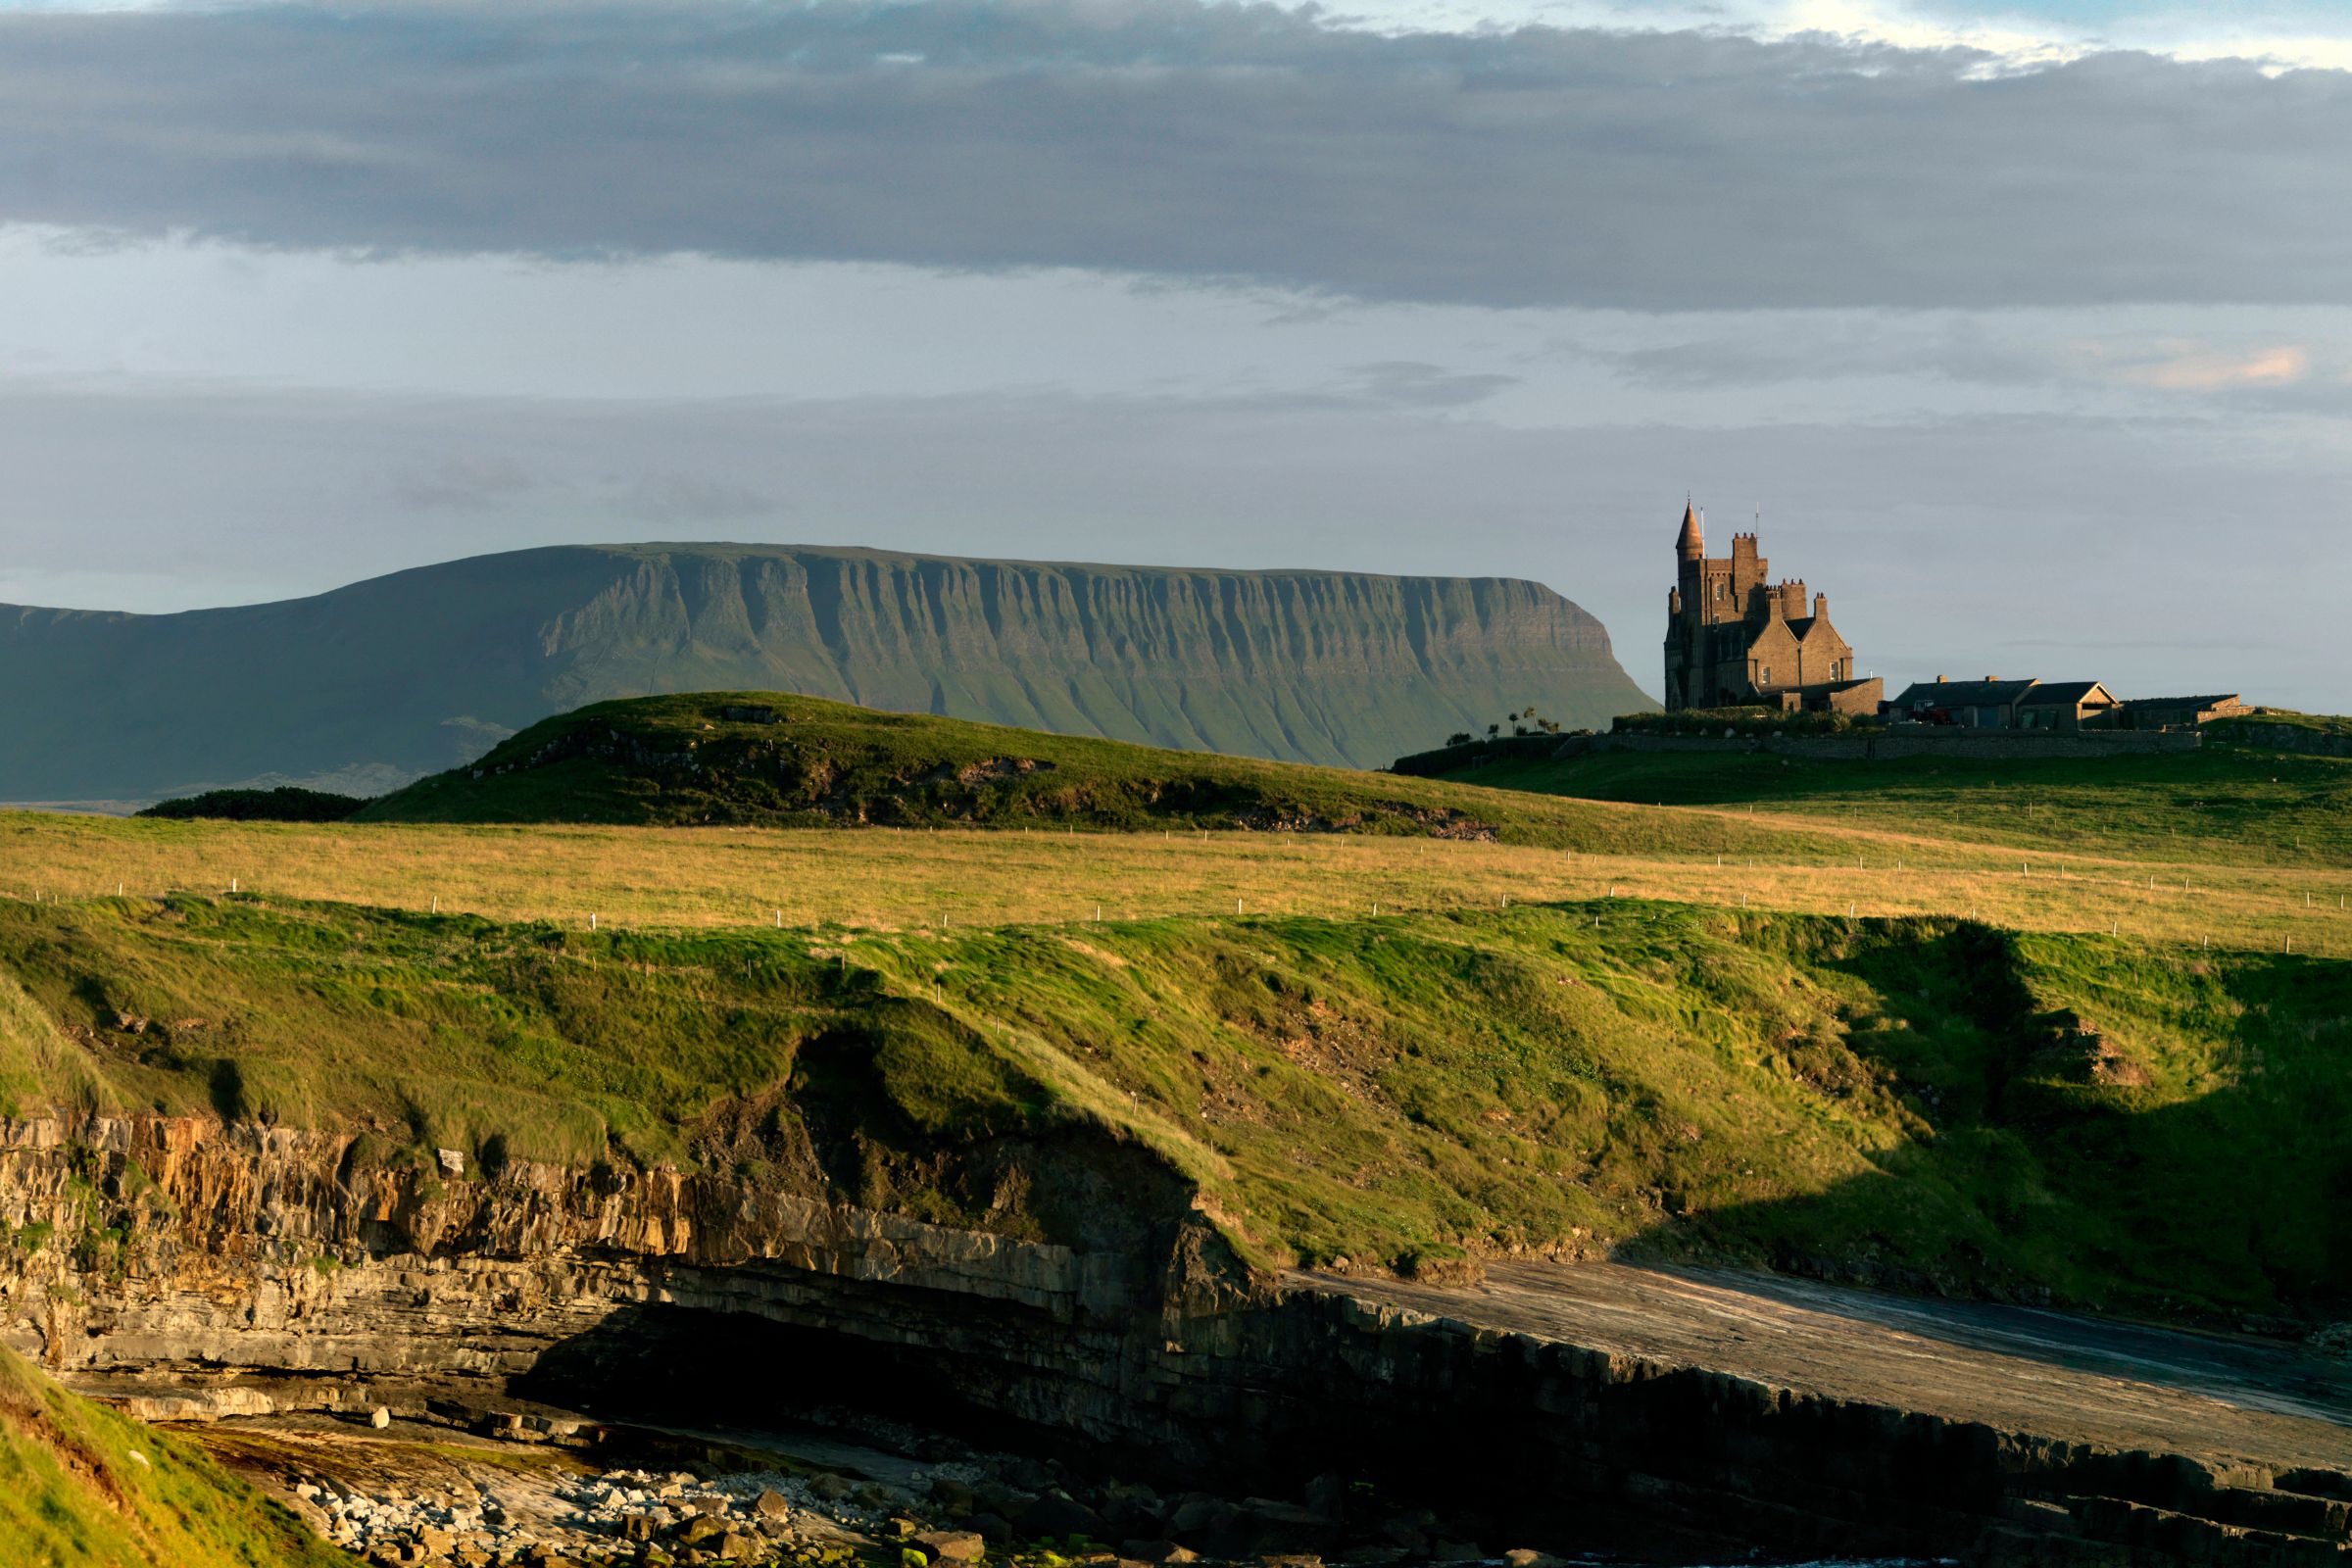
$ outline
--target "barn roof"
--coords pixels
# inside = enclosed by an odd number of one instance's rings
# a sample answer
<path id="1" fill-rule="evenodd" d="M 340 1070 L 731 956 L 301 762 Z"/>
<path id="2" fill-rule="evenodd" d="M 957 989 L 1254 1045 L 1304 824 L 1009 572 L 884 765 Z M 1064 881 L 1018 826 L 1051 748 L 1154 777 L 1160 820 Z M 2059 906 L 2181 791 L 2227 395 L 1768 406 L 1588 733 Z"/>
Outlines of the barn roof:
<path id="1" fill-rule="evenodd" d="M 2113 694 L 2107 691 L 2098 680 L 2039 683 L 2021 701 L 2019 706 L 2037 708 L 2078 706 L 2095 692 L 2104 695 L 2111 702 L 2115 701 Z"/>
<path id="2" fill-rule="evenodd" d="M 1914 682 L 1895 700 L 1899 707 L 1930 707 L 1948 708 L 2009 706 L 2037 684 L 2032 679 L 2014 680 L 1943 681 Z"/>
<path id="3" fill-rule="evenodd" d="M 2239 693 L 2193 696 L 2146 698 L 2128 700 L 2125 706 L 2134 708 L 2215 707 L 2239 701 Z"/>

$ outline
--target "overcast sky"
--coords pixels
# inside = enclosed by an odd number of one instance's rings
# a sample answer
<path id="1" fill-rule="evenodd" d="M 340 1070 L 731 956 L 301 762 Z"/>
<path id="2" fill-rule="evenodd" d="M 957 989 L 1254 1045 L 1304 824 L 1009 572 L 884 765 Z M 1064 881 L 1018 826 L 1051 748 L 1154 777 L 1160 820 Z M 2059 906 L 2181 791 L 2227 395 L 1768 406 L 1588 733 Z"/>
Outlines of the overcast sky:
<path id="1" fill-rule="evenodd" d="M 541 543 L 674 538 L 843 543 L 1028 558 L 1523 575 L 1552 584 L 1605 619 L 1628 670 L 1654 693 L 1675 522 L 1690 492 L 1720 548 L 1758 514 L 1774 569 L 1826 592 L 1864 667 L 1896 681 L 1941 673 L 2101 677 L 2127 695 L 2233 689 L 2285 706 L 2352 710 L 2352 6 L 1798 0 L 1392 0 L 1305 9 L 1136 0 L 784 5 L 426 0 L 399 5 L 0 7 L 0 601 L 155 611 L 289 596 L 433 560 Z"/>

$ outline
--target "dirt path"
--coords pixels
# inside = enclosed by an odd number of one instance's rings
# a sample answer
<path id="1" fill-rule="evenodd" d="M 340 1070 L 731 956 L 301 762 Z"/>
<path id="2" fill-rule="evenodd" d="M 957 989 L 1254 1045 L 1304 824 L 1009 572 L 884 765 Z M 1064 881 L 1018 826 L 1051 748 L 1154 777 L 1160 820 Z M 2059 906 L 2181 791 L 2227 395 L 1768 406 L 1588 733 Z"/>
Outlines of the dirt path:
<path id="1" fill-rule="evenodd" d="M 1743 1272 L 1592 1264 L 1493 1264 L 1485 1285 L 1456 1288 L 1299 1274 L 1297 1285 L 1415 1308 L 1458 1320 L 1667 1362 L 1728 1372 L 1776 1386 L 1985 1423 L 1999 1428 L 2130 1449 L 2156 1449 L 2281 1467 L 2352 1468 L 2352 1362 L 2252 1339 L 2173 1332 L 2017 1307 L 1912 1298 Z"/>

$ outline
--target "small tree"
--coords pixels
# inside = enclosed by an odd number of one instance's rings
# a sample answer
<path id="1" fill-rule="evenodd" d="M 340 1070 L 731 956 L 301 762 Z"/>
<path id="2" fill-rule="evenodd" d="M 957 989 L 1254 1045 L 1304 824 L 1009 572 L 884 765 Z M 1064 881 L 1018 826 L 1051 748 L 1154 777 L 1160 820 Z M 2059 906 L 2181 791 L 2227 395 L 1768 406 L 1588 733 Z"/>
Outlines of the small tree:
<path id="1" fill-rule="evenodd" d="M 1445 744 L 1449 747 L 1469 744 L 1473 738 L 1469 731 L 1457 731 L 1448 736 Z"/>
<path id="2" fill-rule="evenodd" d="M 1500 723 L 1491 723 L 1487 728 L 1487 733 L 1490 738 L 1494 738 L 1498 737 L 1500 730 Z"/>

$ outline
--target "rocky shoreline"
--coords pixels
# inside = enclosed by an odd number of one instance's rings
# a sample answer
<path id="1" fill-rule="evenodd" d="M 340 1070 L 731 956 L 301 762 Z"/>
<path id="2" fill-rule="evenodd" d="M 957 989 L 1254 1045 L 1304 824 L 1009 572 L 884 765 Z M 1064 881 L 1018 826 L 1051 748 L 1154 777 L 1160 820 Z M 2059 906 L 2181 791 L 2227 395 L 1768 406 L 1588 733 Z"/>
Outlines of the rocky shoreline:
<path id="1" fill-rule="evenodd" d="M 436 1389 L 386 1410 L 511 1441 L 593 1441 L 581 1421 L 504 1401 L 516 1395 L 606 1416 L 654 1390 L 704 1423 L 739 1422 L 835 1396 L 1063 1466 L 1025 1507 L 898 1514 L 919 1528 L 976 1534 L 992 1554 L 1044 1538 L 1113 1561 L 1132 1544 L 1213 1557 L 1307 1556 L 1370 1563 L 1544 1545 L 1689 1560 L 1734 1552 L 1951 1556 L 1988 1562 L 2343 1564 L 2352 1550 L 2352 1428 L 2308 1418 L 2215 1423 L 2239 1448 L 2206 1453 L 2123 1401 L 2098 1433 L 2074 1430 L 2063 1400 L 1988 1412 L 1913 1395 L 1899 1380 L 1840 1389 L 1721 1360 L 1740 1336 L 1681 1348 L 1592 1339 L 1589 1313 L 1487 1327 L 1448 1315 L 1469 1295 L 1370 1301 L 1380 1283 L 1273 1282 L 1242 1269 L 1201 1215 L 1174 1205 L 1106 1214 L 1101 1234 L 1066 1246 L 935 1226 L 733 1176 L 512 1165 L 466 1181 L 354 1163 L 349 1137 L 186 1119 L 136 1118 L 0 1122 L 0 1218 L 13 1237 L 0 1277 L 0 1334 L 90 1392 L 114 1390 L 146 1415 L 277 1417 L 308 1408 L 356 1418 L 363 1387 Z M 700 1551 L 668 1517 L 631 1549 Z M 1111 1476 L 1193 1509 L 1124 1515 L 1144 1494 L 1108 1492 Z M 768 1550 L 777 1541 L 731 1512 L 719 1527 Z M 863 1550 L 906 1550 L 912 1537 L 870 1534 Z M 787 1556 L 830 1549 L 810 1538 L 770 1552 Z"/>

